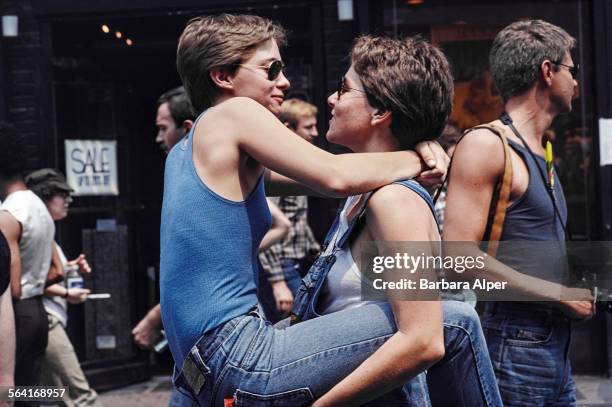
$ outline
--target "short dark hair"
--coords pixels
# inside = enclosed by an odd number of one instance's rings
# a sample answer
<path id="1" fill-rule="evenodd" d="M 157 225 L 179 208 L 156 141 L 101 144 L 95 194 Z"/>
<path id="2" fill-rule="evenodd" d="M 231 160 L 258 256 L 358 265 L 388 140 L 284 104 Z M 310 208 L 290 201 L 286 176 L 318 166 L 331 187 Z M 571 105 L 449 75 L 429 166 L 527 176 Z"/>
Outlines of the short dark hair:
<path id="1" fill-rule="evenodd" d="M 374 107 L 393 112 L 390 129 L 402 148 L 411 148 L 422 141 L 436 139 L 441 134 L 452 108 L 454 83 L 448 61 L 442 52 L 422 38 L 416 37 L 396 38 L 366 35 L 357 38 L 351 52 L 351 58 L 354 68 L 364 87 L 369 103 Z"/>
<path id="2" fill-rule="evenodd" d="M 14 125 L 6 122 L 0 122 L 0 180 L 6 181 L 16 179 L 22 179 L 25 171 L 26 163 L 25 150 L 23 145 L 24 141 L 20 134 Z"/>
<path id="3" fill-rule="evenodd" d="M 156 105 L 158 109 L 162 104 L 166 103 L 168 104 L 168 108 L 177 128 L 181 128 L 185 120 L 195 120 L 195 114 L 190 100 L 183 86 L 180 86 L 172 89 L 164 93 L 158 98 Z"/>
<path id="4" fill-rule="evenodd" d="M 561 62 L 567 52 L 571 51 L 576 46 L 576 40 L 562 28 L 541 20 L 524 20 L 512 23 L 499 32 L 495 38 L 489 56 L 490 67 L 494 82 L 504 102 L 510 98 L 521 94 L 528 90 L 537 82 L 540 65 L 546 60 L 553 62 Z"/>
<path id="5" fill-rule="evenodd" d="M 187 92 L 196 111 L 198 113 L 213 105 L 219 94 L 219 90 L 210 77 L 210 71 L 214 68 L 225 67 L 233 73 L 239 64 L 250 58 L 257 46 L 270 39 L 274 39 L 281 48 L 286 42 L 286 32 L 281 26 L 263 17 L 252 15 L 243 15 L 221 14 L 195 18 L 189 21 L 179 40 L 177 52 L 177 69 Z"/>

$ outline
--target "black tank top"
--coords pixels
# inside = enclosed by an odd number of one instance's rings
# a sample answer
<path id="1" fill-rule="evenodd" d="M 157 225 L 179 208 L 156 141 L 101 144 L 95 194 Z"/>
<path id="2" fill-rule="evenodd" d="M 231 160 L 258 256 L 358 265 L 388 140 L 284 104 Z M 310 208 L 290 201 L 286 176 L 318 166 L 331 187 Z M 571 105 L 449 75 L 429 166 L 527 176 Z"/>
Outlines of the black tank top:
<path id="1" fill-rule="evenodd" d="M 0 295 L 4 293 L 8 286 L 10 282 L 10 250 L 7 242 L 3 234 L 0 231 Z"/>
<path id="2" fill-rule="evenodd" d="M 566 285 L 569 277 L 566 261 L 565 235 L 563 227 L 567 220 L 567 208 L 562 186 L 555 171 L 554 195 L 561 219 L 556 214 L 546 186 L 538 173 L 546 174 L 546 164 L 544 158 L 536 156 L 535 161 L 524 146 L 508 139 L 510 147 L 520 155 L 526 164 L 529 174 L 529 182 L 525 193 L 514 202 L 507 210 L 501 240 L 513 243 L 500 245 L 497 258 L 505 264 L 525 274 Z"/>

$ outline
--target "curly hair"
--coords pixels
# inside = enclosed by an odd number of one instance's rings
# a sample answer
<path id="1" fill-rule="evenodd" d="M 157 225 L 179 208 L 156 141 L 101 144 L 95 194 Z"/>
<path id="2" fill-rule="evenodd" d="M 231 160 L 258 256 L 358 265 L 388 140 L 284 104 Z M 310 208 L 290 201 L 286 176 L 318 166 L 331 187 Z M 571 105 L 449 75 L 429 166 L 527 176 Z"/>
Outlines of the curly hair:
<path id="1" fill-rule="evenodd" d="M 392 133 L 402 148 L 410 148 L 422 141 L 435 139 L 439 137 L 451 112 L 454 86 L 449 64 L 445 56 L 440 50 L 423 39 L 418 37 L 394 38 L 382 36 L 365 35 L 356 39 L 350 55 L 355 70 L 363 84 L 366 95 L 371 106 L 392 112 L 392 121 L 390 127 Z"/>

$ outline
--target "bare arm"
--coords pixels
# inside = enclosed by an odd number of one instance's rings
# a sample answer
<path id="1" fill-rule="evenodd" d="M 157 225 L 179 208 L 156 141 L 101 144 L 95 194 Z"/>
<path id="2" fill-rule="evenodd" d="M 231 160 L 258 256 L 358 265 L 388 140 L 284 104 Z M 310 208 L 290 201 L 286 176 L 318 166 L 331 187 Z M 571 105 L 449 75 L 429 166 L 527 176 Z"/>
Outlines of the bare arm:
<path id="1" fill-rule="evenodd" d="M 271 227 L 262 239 L 259 248 L 260 252 L 265 250 L 274 244 L 280 242 L 288 233 L 291 227 L 290 221 L 278 207 L 275 203 L 268 199 L 268 204 L 272 218 L 272 223 Z"/>
<path id="2" fill-rule="evenodd" d="M 8 287 L 0 297 L 0 331 L 2 334 L 0 341 L 0 355 L 3 355 L 0 359 L 0 386 L 14 386 L 15 346 L 15 329 L 14 316 L 10 289 Z"/>
<path id="3" fill-rule="evenodd" d="M 152 346 L 159 335 L 159 330 L 162 324 L 161 317 L 161 311 L 160 304 L 156 304 L 147 314 L 133 329 L 132 332 L 134 342 L 139 346 L 143 348 L 147 348 Z"/>
<path id="4" fill-rule="evenodd" d="M 444 354 L 442 315 L 441 303 L 437 301 L 404 301 L 390 299 L 398 331 L 354 371 L 315 402 L 312 406 L 322 406 L 359 405 L 376 398 L 404 384 L 411 378 L 437 362 Z M 380 190 L 371 198 L 366 212 L 367 228 L 373 239 L 378 245 L 380 255 L 394 255 L 386 243 L 396 241 L 430 241 L 433 218 L 429 209 L 423 201 L 412 192 L 401 186 L 391 185 Z"/>
<path id="5" fill-rule="evenodd" d="M 231 163 L 219 163 L 218 169 L 209 164 L 204 178 L 209 177 L 209 182 L 223 177 L 233 161 L 237 163 L 236 153 L 231 151 L 233 144 L 239 150 L 271 170 L 277 172 L 308 186 L 314 190 L 330 196 L 346 196 L 371 190 L 398 179 L 413 178 L 426 168 L 416 153 L 405 151 L 389 153 L 351 154 L 334 155 L 312 145 L 292 132 L 265 108 L 256 102 L 247 98 L 235 97 L 219 105 L 207 112 L 208 120 L 202 122 L 196 132 L 196 138 L 200 132 L 204 141 L 209 140 L 206 147 L 214 148 L 214 142 L 226 144 Z M 203 144 L 198 150 L 198 156 L 202 153 L 202 158 L 212 156 L 213 151 L 207 152 Z"/>
<path id="6" fill-rule="evenodd" d="M 427 187 L 433 189 L 442 183 L 448 167 L 449 159 L 441 147 L 437 142 L 422 142 L 417 145 L 415 150 L 422 160 L 422 164 L 427 163 L 430 168 L 425 171 L 421 172 L 417 180 Z M 332 195 L 326 194 L 309 187 L 302 183 L 273 171 L 267 169 L 265 175 L 266 196 L 292 196 L 303 195 L 319 197 L 333 197 Z"/>
<path id="7" fill-rule="evenodd" d="M 82 303 L 86 301 L 90 292 L 90 289 L 80 288 L 72 288 L 68 289 L 62 285 L 58 284 L 53 284 L 45 289 L 45 294 L 52 296 L 57 296 L 65 298 L 69 303 L 74 304 L 78 304 Z"/>
<path id="8" fill-rule="evenodd" d="M 14 299 L 19 299 L 21 296 L 21 259 L 20 255 L 19 242 L 21 235 L 21 224 L 9 213 L 5 211 L 0 211 L 0 229 L 5 236 L 11 253 L 11 261 L 10 268 L 11 280 L 10 284 L 11 290 L 11 294 Z"/>
<path id="9" fill-rule="evenodd" d="M 273 171 L 266 169 L 265 172 L 265 180 L 266 196 L 298 196 L 303 195 L 321 197 L 328 197 L 328 196 L 290 178 Z"/>
<path id="10" fill-rule="evenodd" d="M 54 243 L 52 249 L 51 265 L 47 275 L 47 284 L 57 283 L 63 280 L 65 273 L 64 267 L 60 258 L 56 242 Z"/>
<path id="11" fill-rule="evenodd" d="M 456 254 L 475 256 L 483 255 L 476 243 L 482 240 L 485 231 L 490 204 L 496 183 L 503 173 L 504 157 L 500 138 L 491 135 L 488 130 L 478 130 L 469 134 L 458 145 L 454 155 L 453 167 L 446 200 L 445 222 L 443 233 L 445 241 L 454 241 L 473 242 L 474 244 L 461 244 L 461 248 L 448 245 L 449 250 L 462 250 Z M 487 280 L 507 282 L 506 289 L 531 298 L 535 301 L 557 301 L 557 305 L 566 307 L 565 302 L 559 302 L 559 297 L 566 287 L 521 273 L 507 266 L 488 255 L 485 259 L 485 268 L 475 273 L 486 273 Z M 575 291 L 571 295 L 590 297 L 588 290 L 568 289 Z M 478 275 L 466 271 L 466 277 L 473 278 Z"/>

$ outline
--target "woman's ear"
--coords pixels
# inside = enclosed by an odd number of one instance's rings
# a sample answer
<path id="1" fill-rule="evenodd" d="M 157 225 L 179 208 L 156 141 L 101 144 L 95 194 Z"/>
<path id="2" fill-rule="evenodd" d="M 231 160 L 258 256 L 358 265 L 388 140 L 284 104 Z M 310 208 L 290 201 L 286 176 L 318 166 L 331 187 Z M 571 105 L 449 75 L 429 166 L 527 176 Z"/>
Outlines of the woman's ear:
<path id="1" fill-rule="evenodd" d="M 372 126 L 376 126 L 383 125 L 383 124 L 390 125 L 392 117 L 392 112 L 388 110 L 377 109 L 373 111 L 371 118 L 371 122 Z"/>
<path id="2" fill-rule="evenodd" d="M 221 89 L 228 90 L 233 90 L 234 88 L 232 78 L 233 80 L 233 75 L 225 68 L 221 67 L 219 68 L 213 68 L 210 72 L 210 77 L 214 84 Z"/>

